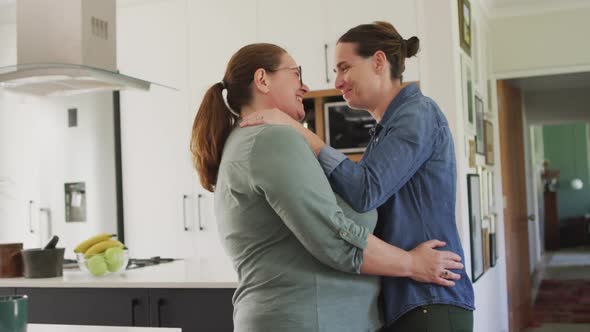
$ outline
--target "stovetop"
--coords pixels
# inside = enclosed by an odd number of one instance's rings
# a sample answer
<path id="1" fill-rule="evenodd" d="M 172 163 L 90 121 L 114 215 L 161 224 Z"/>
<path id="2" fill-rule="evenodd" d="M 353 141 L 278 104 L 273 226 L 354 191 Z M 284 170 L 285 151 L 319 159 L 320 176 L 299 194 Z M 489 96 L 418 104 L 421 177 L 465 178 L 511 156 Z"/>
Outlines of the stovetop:
<path id="1" fill-rule="evenodd" d="M 148 259 L 129 259 L 129 262 L 126 269 L 128 270 L 133 269 L 135 269 L 147 266 L 156 265 L 172 262 L 178 259 L 168 258 L 161 258 L 160 256 L 156 256 Z"/>
<path id="2" fill-rule="evenodd" d="M 130 258 L 126 270 L 136 269 L 144 267 L 149 266 L 162 264 L 172 262 L 179 259 L 169 258 L 162 258 L 159 256 L 156 256 L 146 259 Z M 64 269 L 78 269 L 78 265 L 76 260 L 68 259 L 64 259 Z"/>

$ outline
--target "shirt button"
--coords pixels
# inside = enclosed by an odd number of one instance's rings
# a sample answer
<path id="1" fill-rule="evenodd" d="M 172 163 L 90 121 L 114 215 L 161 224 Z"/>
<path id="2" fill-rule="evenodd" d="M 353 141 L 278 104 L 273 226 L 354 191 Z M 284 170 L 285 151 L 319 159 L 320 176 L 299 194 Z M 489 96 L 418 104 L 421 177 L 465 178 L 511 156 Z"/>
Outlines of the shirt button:
<path id="1" fill-rule="evenodd" d="M 345 231 L 340 231 L 340 235 L 343 237 L 346 237 L 347 236 L 347 232 Z"/>
<path id="2" fill-rule="evenodd" d="M 426 314 L 427 312 L 426 308 L 425 310 L 424 308 L 423 313 Z"/>

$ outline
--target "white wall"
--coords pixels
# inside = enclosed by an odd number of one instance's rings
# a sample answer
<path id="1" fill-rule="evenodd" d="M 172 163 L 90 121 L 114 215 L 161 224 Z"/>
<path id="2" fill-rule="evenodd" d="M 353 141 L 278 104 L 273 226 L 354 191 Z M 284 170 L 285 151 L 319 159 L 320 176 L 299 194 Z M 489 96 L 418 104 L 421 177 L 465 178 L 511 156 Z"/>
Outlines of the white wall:
<path id="1" fill-rule="evenodd" d="M 545 247 L 544 234 L 545 219 L 544 194 L 544 186 L 540 176 L 543 171 L 544 151 L 543 131 L 543 127 L 539 125 L 528 126 L 531 133 L 531 157 L 533 174 L 535 174 L 535 184 L 533 190 L 536 190 L 536 209 L 538 228 L 539 248 L 539 255 L 541 256 L 545 253 L 544 245 Z"/>
<path id="2" fill-rule="evenodd" d="M 492 22 L 492 52 L 494 71 L 498 77 L 505 78 L 529 76 L 556 73 L 586 71 L 590 70 L 590 44 L 586 42 L 590 28 L 590 7 L 561 10 L 557 9 L 552 12 L 535 15 L 495 18 Z"/>
<path id="3" fill-rule="evenodd" d="M 98 93 L 75 97 L 41 98 L 5 92 L 0 94 L 1 137 L 0 146 L 0 177 L 10 178 L 12 183 L 5 187 L 1 206 L 4 213 L 0 227 L 0 241 L 24 242 L 27 247 L 39 246 L 46 241 L 49 235 L 45 216 L 38 213 L 39 208 L 50 208 L 52 215 L 52 233 L 60 237 L 60 246 L 66 247 L 68 256 L 73 256 L 72 249 L 79 242 L 89 236 L 102 232 L 116 233 L 117 227 L 115 177 L 113 107 L 111 93 Z M 87 222 L 65 223 L 64 184 L 69 182 L 86 182 Z M 67 128 L 67 108 L 78 108 L 78 128 Z M 34 200 L 33 227 L 35 234 L 31 236 L 28 231 L 28 200 Z"/>
<path id="4" fill-rule="evenodd" d="M 523 99 L 522 103 L 523 117 L 523 133 L 525 172 L 527 210 L 528 216 L 535 215 L 535 221 L 527 221 L 528 229 L 529 253 L 529 270 L 532 275 L 541 262 L 541 239 L 540 237 L 542 225 L 539 214 L 539 189 L 541 177 L 542 161 L 539 163 L 535 148 L 538 144 L 535 137 L 527 116 L 526 106 Z"/>
<path id="5" fill-rule="evenodd" d="M 16 64 L 16 24 L 0 24 L 0 45 L 3 47 L 0 47 L 0 67 L 2 67 Z"/>
<path id="6" fill-rule="evenodd" d="M 45 99 L 49 106 L 38 113 L 45 128 L 44 137 L 40 142 L 40 159 L 41 201 L 42 207 L 50 207 L 53 214 L 53 233 L 60 236 L 62 245 L 71 250 L 82 240 L 98 233 L 117 233 L 117 212 L 115 171 L 113 101 L 111 92 L 99 92 L 86 95 Z M 85 182 L 86 194 L 87 218 L 85 222 L 65 222 L 64 183 Z M 78 108 L 78 126 L 68 128 L 68 108 Z M 68 256 L 73 256 L 73 251 L 69 250 Z"/>

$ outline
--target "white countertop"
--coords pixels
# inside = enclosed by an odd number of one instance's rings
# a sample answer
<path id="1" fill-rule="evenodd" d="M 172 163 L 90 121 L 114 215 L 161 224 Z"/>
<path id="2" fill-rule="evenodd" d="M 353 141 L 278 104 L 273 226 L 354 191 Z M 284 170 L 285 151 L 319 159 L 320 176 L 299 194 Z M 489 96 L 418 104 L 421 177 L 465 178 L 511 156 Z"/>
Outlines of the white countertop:
<path id="1" fill-rule="evenodd" d="M 95 277 L 77 269 L 73 270 L 65 269 L 63 277 L 38 279 L 16 278 L 0 278 L 0 287 L 29 288 L 41 287 L 46 288 L 237 288 L 237 276 L 231 265 L 226 262 L 211 262 L 200 259 L 186 259 L 132 270 L 128 270 L 121 274 L 113 274 L 100 277 Z"/>
<path id="2" fill-rule="evenodd" d="M 181 332 L 181 328 L 164 328 L 142 327 L 121 327 L 99 326 L 66 325 L 40 324 L 27 324 L 27 332 Z"/>

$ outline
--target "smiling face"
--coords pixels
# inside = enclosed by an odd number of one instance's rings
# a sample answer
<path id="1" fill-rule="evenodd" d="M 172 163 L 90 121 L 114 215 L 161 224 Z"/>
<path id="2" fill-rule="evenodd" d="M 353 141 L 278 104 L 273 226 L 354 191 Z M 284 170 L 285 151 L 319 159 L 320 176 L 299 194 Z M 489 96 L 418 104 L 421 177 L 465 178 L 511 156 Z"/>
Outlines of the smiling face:
<path id="1" fill-rule="evenodd" d="M 306 85 L 301 83 L 300 74 L 297 63 L 289 54 L 285 53 L 282 57 L 280 65 L 274 70 L 268 73 L 268 92 L 266 95 L 266 100 L 269 107 L 275 107 L 281 110 L 297 121 L 303 121 L 305 114 L 303 103 L 303 96 L 309 89 Z"/>
<path id="2" fill-rule="evenodd" d="M 378 89 L 380 82 L 382 78 L 376 70 L 372 57 L 366 58 L 359 56 L 356 52 L 356 43 L 339 42 L 336 46 L 335 50 L 336 76 L 335 87 L 343 93 L 343 96 L 349 107 L 357 109 L 371 109 L 376 97 L 375 93 Z"/>

